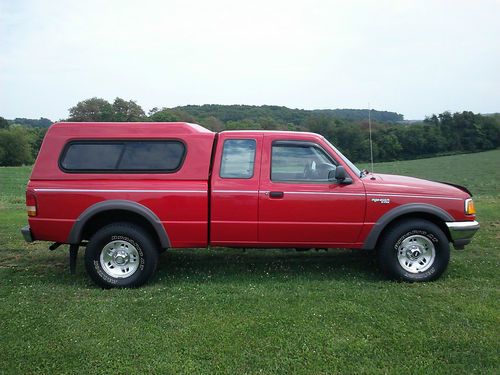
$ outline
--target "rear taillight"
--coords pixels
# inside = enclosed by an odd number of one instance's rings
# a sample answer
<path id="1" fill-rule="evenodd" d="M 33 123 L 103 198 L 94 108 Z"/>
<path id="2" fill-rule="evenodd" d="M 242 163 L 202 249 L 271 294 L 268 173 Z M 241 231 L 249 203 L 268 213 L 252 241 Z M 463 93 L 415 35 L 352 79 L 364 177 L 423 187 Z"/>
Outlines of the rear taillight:
<path id="1" fill-rule="evenodd" d="M 33 217 L 37 216 L 37 201 L 34 192 L 30 191 L 26 191 L 26 205 L 27 213 L 29 217 Z"/>

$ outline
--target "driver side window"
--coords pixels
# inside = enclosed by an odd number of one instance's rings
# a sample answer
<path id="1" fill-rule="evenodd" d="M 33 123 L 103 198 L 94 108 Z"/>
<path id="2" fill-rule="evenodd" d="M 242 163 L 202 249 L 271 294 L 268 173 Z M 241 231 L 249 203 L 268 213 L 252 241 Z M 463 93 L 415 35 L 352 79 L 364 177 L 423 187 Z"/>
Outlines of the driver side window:
<path id="1" fill-rule="evenodd" d="M 336 164 L 331 158 L 322 148 L 309 142 L 293 142 L 279 141 L 272 144 L 271 181 L 294 182 L 328 182 L 328 176 L 329 172 L 336 169 Z"/>

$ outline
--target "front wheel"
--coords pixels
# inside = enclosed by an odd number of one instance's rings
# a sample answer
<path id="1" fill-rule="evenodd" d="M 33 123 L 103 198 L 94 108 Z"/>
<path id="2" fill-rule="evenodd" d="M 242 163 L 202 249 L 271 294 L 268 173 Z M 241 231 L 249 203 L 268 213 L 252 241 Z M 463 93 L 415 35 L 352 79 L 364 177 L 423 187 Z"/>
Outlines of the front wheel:
<path id="1" fill-rule="evenodd" d="M 383 236 L 377 250 L 377 255 L 379 267 L 384 274 L 392 279 L 412 282 L 421 281 L 431 281 L 437 279 L 446 269 L 449 262 L 450 252 L 449 242 L 446 236 L 438 226 L 429 221 L 417 219 L 412 219 L 401 222 L 390 228 Z"/>
<path id="2" fill-rule="evenodd" d="M 85 251 L 85 264 L 87 272 L 94 282 L 104 288 L 119 287 L 137 287 L 146 283 L 155 271 L 158 261 L 158 252 L 154 242 L 142 228 L 126 223 L 117 223 L 108 225 L 97 231 L 92 237 Z"/>

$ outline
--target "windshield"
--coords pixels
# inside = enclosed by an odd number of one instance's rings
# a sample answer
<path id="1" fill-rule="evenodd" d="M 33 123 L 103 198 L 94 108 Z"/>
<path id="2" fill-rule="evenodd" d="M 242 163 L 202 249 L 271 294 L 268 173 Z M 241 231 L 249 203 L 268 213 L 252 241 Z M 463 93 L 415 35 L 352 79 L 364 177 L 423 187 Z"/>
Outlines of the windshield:
<path id="1" fill-rule="evenodd" d="M 362 172 L 346 157 L 334 146 L 325 138 L 323 136 L 323 140 L 334 150 L 349 167 L 356 175 L 362 177 Z"/>

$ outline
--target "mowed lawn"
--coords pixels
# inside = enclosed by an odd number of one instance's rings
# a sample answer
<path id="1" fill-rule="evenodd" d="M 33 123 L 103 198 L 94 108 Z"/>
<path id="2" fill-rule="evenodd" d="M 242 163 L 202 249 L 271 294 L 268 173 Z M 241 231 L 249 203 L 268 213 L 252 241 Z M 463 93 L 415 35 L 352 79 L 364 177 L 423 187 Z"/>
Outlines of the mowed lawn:
<path id="1" fill-rule="evenodd" d="M 371 255 L 361 251 L 342 250 L 300 253 L 290 250 L 175 250 L 162 255 L 157 275 L 146 287 L 133 290 L 103 290 L 94 286 L 85 275 L 81 253 L 76 276 L 69 275 L 66 247 L 50 252 L 47 243 L 25 244 L 18 229 L 26 223 L 24 208 L 24 188 L 30 168 L 0 168 L 0 373 L 13 374 L 50 373 L 107 374 L 273 374 L 352 374 L 357 373 L 410 374 L 500 374 L 500 254 L 500 150 L 488 152 L 403 162 L 375 164 L 375 171 L 406 174 L 467 185 L 474 194 L 482 227 L 472 244 L 461 252 L 453 250 L 450 266 L 441 279 L 433 283 L 411 284 L 385 281 L 379 274 Z"/>

